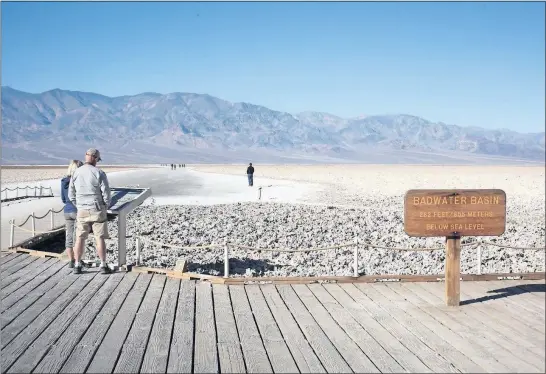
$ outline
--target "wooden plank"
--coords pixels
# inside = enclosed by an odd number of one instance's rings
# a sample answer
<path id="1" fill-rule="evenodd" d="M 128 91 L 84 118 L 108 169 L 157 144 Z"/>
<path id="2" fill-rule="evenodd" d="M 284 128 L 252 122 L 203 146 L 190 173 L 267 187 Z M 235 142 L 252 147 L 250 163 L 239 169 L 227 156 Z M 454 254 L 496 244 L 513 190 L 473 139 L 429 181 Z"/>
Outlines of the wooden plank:
<path id="1" fill-rule="evenodd" d="M 64 342 L 75 339 L 71 333 L 75 329 L 82 329 L 85 331 L 96 314 L 99 308 L 104 302 L 121 279 L 122 274 L 115 274 L 109 277 L 102 276 L 96 277 L 85 286 L 78 294 L 50 324 L 45 329 L 41 335 L 35 339 L 33 343 L 28 346 L 20 357 L 11 367 L 9 371 L 13 373 L 32 372 L 35 367 L 39 364 L 41 360 L 47 353 L 49 359 L 54 361 L 58 366 L 62 366 L 69 353 L 73 347 L 74 343 L 69 342 L 69 346 L 64 348 L 69 351 L 59 355 L 55 355 L 55 352 L 59 353 L 59 349 L 63 351 L 63 344 L 59 344 L 58 340 L 63 333 Z M 72 328 L 66 333 L 64 332 L 68 327 Z M 86 318 L 88 323 L 82 324 Z M 77 321 L 73 321 L 77 317 L 79 317 Z M 43 372 L 41 369 L 36 372 Z M 107 280 L 109 281 L 102 287 Z M 72 321 L 76 323 L 71 325 Z"/>
<path id="2" fill-rule="evenodd" d="M 518 332 L 502 325 L 492 320 L 489 316 L 476 309 L 464 307 L 458 315 L 462 319 L 472 319 L 473 323 L 467 323 L 467 325 L 478 328 L 484 329 L 484 334 L 487 338 L 495 341 L 498 345 L 524 359 L 526 363 L 533 365 L 537 369 L 544 369 L 544 345 L 541 348 L 529 346 L 525 340 L 520 338 Z M 426 286 L 426 290 L 441 299 L 441 289 L 439 294 L 438 284 L 430 284 Z M 504 311 L 498 311 L 502 313 Z"/>
<path id="3" fill-rule="evenodd" d="M 48 258 L 38 258 L 28 266 L 23 269 L 19 270 L 19 271 L 8 276 L 4 276 L 2 273 L 1 286 L 2 290 L 6 288 L 8 286 L 14 282 L 21 279 L 21 278 L 25 278 L 29 273 L 33 277 L 37 276 L 43 267 L 49 260 Z M 2 292 L 2 297 L 6 296 L 3 291 Z M 21 284 L 21 282 L 18 283 Z"/>
<path id="4" fill-rule="evenodd" d="M 20 261 L 23 257 L 23 255 L 18 253 L 11 253 L 1 258 L 0 259 L 0 267 L 3 269 L 6 264 L 6 268 L 7 267 L 11 266 L 8 263 L 12 261 L 14 259 L 19 258 Z"/>
<path id="5" fill-rule="evenodd" d="M 290 286 L 280 285 L 276 287 L 282 299 L 294 317 L 304 335 L 325 368 L 327 372 L 336 373 L 346 373 L 352 371 L 350 367 L 315 320 L 311 314 Z"/>
<path id="6" fill-rule="evenodd" d="M 544 281 L 539 282 L 537 281 L 524 281 L 526 282 L 522 282 L 522 284 L 518 284 L 519 289 L 520 288 L 531 295 L 537 296 L 542 299 L 545 299 L 546 295 L 546 285 Z"/>
<path id="7" fill-rule="evenodd" d="M 270 311 L 258 285 L 244 286 L 252 312 L 272 367 L 275 373 L 295 373 L 299 371 L 297 366 L 279 329 Z"/>
<path id="8" fill-rule="evenodd" d="M 388 283 L 383 285 L 371 285 L 361 288 L 362 292 L 364 293 L 395 320 L 409 331 L 410 335 L 404 334 L 397 338 L 405 345 L 421 358 L 430 368 L 436 372 L 486 372 L 486 371 L 458 350 L 451 344 L 443 340 L 433 332 L 408 315 L 406 310 L 397 308 L 396 301 L 390 298 L 396 298 L 397 294 L 390 290 Z M 408 302 L 404 305 L 407 308 L 411 307 Z"/>
<path id="9" fill-rule="evenodd" d="M 146 349 L 156 313 L 163 291 L 165 285 L 166 277 L 162 275 L 154 275 L 136 315 L 133 324 L 125 341 L 114 371 L 116 373 L 138 373 L 140 369 Z"/>
<path id="10" fill-rule="evenodd" d="M 81 306 L 76 304 L 76 300 L 74 300 L 39 339 L 43 340 L 39 343 L 44 347 L 52 346 L 47 353 L 32 372 L 36 373 L 58 373 L 73 350 L 80 340 L 89 329 L 94 329 L 96 326 L 92 324 L 98 314 L 110 297 L 118 297 L 112 294 L 124 276 L 124 273 L 115 273 L 108 277 L 96 277 L 93 281 L 106 281 L 96 293 L 89 292 L 90 284 L 85 290 L 91 298 L 80 311 L 76 310 Z M 59 336 L 58 332 L 63 325 L 67 328 L 53 345 L 51 341 L 43 341 L 44 336 L 49 340 L 54 339 L 51 337 Z M 28 361 L 38 360 L 32 357 Z M 81 298 L 83 292 L 77 297 Z M 33 344 L 37 344 L 38 340 Z"/>
<path id="11" fill-rule="evenodd" d="M 545 309 L 546 307 L 542 301 L 538 300 L 528 293 L 520 289 L 517 285 L 513 285 L 512 281 L 492 281 L 490 285 L 492 289 L 497 289 L 515 296 L 517 295 L 518 300 L 518 304 L 522 305 L 527 309 L 539 315 L 544 315 Z"/>
<path id="12" fill-rule="evenodd" d="M 30 256 L 26 258 L 25 258 L 21 261 L 20 261 L 16 264 L 7 268 L 3 268 L 2 271 L 2 277 L 7 277 L 23 269 L 28 266 L 33 262 L 37 260 L 37 258 Z"/>
<path id="13" fill-rule="evenodd" d="M 330 284 L 323 286 L 353 317 L 397 362 L 405 371 L 412 372 L 432 372 L 419 358 L 397 339 L 392 334 L 384 325 L 385 322 L 380 319 L 377 321 L 365 306 L 369 301 L 365 300 L 364 296 L 361 291 L 354 286 L 349 284 L 339 285 Z"/>
<path id="14" fill-rule="evenodd" d="M 438 329 L 438 324 L 431 328 L 427 327 L 426 322 L 421 321 L 427 317 L 431 320 L 434 321 L 430 316 L 423 317 L 423 312 L 421 311 L 409 301 L 394 291 L 393 284 L 372 286 L 372 289 L 376 292 L 373 296 L 374 300 L 380 300 L 380 305 L 424 343 L 447 360 L 457 369 L 462 372 L 481 373 L 487 372 L 487 365 L 481 366 L 471 359 L 475 352 L 464 348 L 468 346 L 468 342 L 464 341 L 454 334 L 450 332 L 448 337 L 442 335 L 445 330 Z M 418 310 L 417 313 L 411 313 L 412 310 Z"/>
<path id="15" fill-rule="evenodd" d="M 414 293 L 410 291 L 398 284 L 390 284 L 389 289 L 398 294 L 400 297 L 413 305 L 405 309 L 408 314 L 417 319 L 425 326 L 434 331 L 443 339 L 447 342 L 451 344 L 477 364 L 488 372 L 508 372 L 508 369 L 502 365 L 486 350 L 472 340 L 467 339 L 463 336 L 457 333 L 457 323 L 452 323 L 446 324 L 442 323 L 443 318 L 440 316 L 437 318 L 433 317 L 439 313 L 435 308 L 420 298 Z"/>
<path id="16" fill-rule="evenodd" d="M 479 324 L 461 317 L 461 308 L 446 308 L 439 305 L 438 299 L 416 283 L 411 284 L 404 284 L 408 289 L 415 293 L 425 301 L 432 305 L 437 305 L 436 312 L 433 317 L 440 318 L 445 325 L 456 328 L 457 333 L 470 341 L 473 341 L 484 348 L 504 366 L 510 370 L 530 372 L 537 370 L 531 365 L 522 361 L 516 356 L 502 347 L 497 343 L 498 335 L 492 335 L 488 334 L 485 328 Z"/>
<path id="17" fill-rule="evenodd" d="M 23 261 L 27 260 L 33 256 L 28 256 L 23 254 L 23 255 L 16 257 L 5 263 L 0 266 L 1 273 L 9 271 L 13 266 L 15 266 Z"/>
<path id="18" fill-rule="evenodd" d="M 459 236 L 499 236 L 504 233 L 506 224 L 506 195 L 504 191 L 499 189 L 457 189 L 449 190 L 431 189 L 408 190 L 404 199 L 404 230 L 410 236 L 427 237 L 447 237 L 457 232 Z"/>
<path id="19" fill-rule="evenodd" d="M 149 340 L 140 372 L 143 373 L 165 373 L 167 369 L 169 350 L 173 328 L 180 283 L 180 279 L 168 278 L 167 280 L 155 318 L 151 334 Z"/>
<path id="20" fill-rule="evenodd" d="M 193 368 L 194 329 L 195 313 L 195 281 L 182 280 L 180 284 L 180 288 L 173 333 L 170 347 L 169 358 L 167 369 L 167 373 L 191 373 Z"/>
<path id="21" fill-rule="evenodd" d="M 544 347 L 546 344 L 544 323 L 537 323 L 536 318 L 526 321 L 522 316 L 519 308 L 512 308 L 495 297 L 495 295 L 487 295 L 473 284 L 463 288 L 462 294 L 465 298 L 464 302 L 470 301 L 473 303 L 463 305 L 467 307 L 479 308 L 484 311 L 488 316 L 504 326 L 509 326 L 517 330 L 520 335 L 530 344 L 535 344 L 539 347 Z M 501 313 L 498 311 L 506 311 L 507 307 L 510 312 Z"/>
<path id="22" fill-rule="evenodd" d="M 355 320 L 348 310 L 344 309 L 328 291 L 321 285 L 309 285 L 309 289 L 322 304 L 336 322 L 370 359 L 381 372 L 399 373 L 404 371 L 403 367 L 400 365 L 378 341 Z"/>
<path id="23" fill-rule="evenodd" d="M 518 307 L 514 308 L 502 303 L 501 299 L 507 296 L 503 293 L 492 293 L 488 294 L 472 284 L 466 287 L 462 292 L 466 299 L 464 303 L 465 309 L 472 309 L 477 311 L 481 314 L 483 319 L 494 321 L 504 328 L 513 331 L 511 335 L 513 339 L 518 339 L 521 345 L 529 347 L 536 347 L 540 349 L 541 354 L 545 353 L 543 348 L 546 344 L 544 323 L 537 323 L 537 318 L 527 317 L 522 314 L 522 310 Z M 519 281 L 510 281 L 514 287 L 519 287 Z M 544 321 L 544 315 L 540 318 Z M 528 326 L 527 324 L 534 326 L 532 327 Z M 513 297 L 517 298 L 517 296 L 508 296 Z"/>
<path id="24" fill-rule="evenodd" d="M 277 323 L 287 345 L 301 373 L 324 373 L 326 372 L 320 361 L 311 347 L 305 338 L 298 325 L 282 300 L 276 289 L 273 285 L 261 285 L 259 286 L 273 316 Z"/>
<path id="25" fill-rule="evenodd" d="M 67 360 L 59 371 L 62 373 L 81 373 L 85 372 L 95 353 L 113 321 L 137 279 L 138 274 L 126 273 L 122 280 L 104 306 L 100 308 L 100 311 L 92 323 L 68 356 Z M 52 365 L 46 367 L 52 371 L 56 371 L 58 369 Z"/>
<path id="26" fill-rule="evenodd" d="M 233 312 L 228 287 L 223 285 L 215 284 L 213 287 L 213 295 L 218 347 L 218 352 L 220 368 L 220 372 L 225 373 L 246 373 L 246 369 L 234 315 Z"/>
<path id="27" fill-rule="evenodd" d="M 369 358 L 339 326 L 332 318 L 326 310 L 309 289 L 306 285 L 293 285 L 293 289 L 321 328 L 354 372 L 359 373 L 363 372 L 367 373 L 372 372 L 377 373 L 380 371 Z"/>
<path id="28" fill-rule="evenodd" d="M 544 335 L 545 328 L 544 324 L 537 323 L 537 319 L 539 320 L 545 317 L 537 313 L 528 309 L 524 304 L 514 300 L 514 296 L 508 293 L 502 293 L 488 292 L 498 288 L 491 286 L 490 282 L 476 282 L 472 284 L 472 288 L 481 293 L 480 297 L 485 297 L 494 298 L 497 303 L 501 303 L 506 307 L 511 309 L 515 312 L 517 311 L 518 320 L 520 321 L 529 327 L 536 330 Z"/>
<path id="29" fill-rule="evenodd" d="M 194 362 L 194 372 L 199 373 L 215 373 L 219 372 L 219 368 L 218 353 L 216 345 L 216 338 L 214 308 L 212 297 L 212 288 L 209 282 L 200 281 L 196 283 L 195 320 Z"/>
<path id="30" fill-rule="evenodd" d="M 36 318 L 32 318 L 32 322 L 27 324 L 21 333 L 15 336 L 11 331 L 6 331 L 2 331 L 2 344 L 4 344 L 4 336 L 9 336 L 10 342 L 3 347 L 0 359 L 2 369 L 5 373 L 11 366 L 27 349 L 32 343 L 51 323 L 64 309 L 72 300 L 97 274 L 90 272 L 77 277 L 71 277 L 76 280 L 57 298 L 48 302 L 48 307 L 41 311 Z M 46 299 L 46 295 L 40 299 L 40 301 Z M 51 291 L 55 291 L 60 287 L 56 287 Z M 25 317 L 21 314 L 17 319 Z M 30 312 L 34 312 L 31 308 Z"/>
<path id="31" fill-rule="evenodd" d="M 47 290 L 54 286 L 59 279 L 57 278 L 68 274 L 69 270 L 66 263 L 56 262 L 23 286 L 16 286 L 14 283 L 1 292 L 5 292 L 7 296 L 3 297 L 0 307 L 2 314 L 24 298 L 23 303 L 27 305 L 31 304 Z M 37 290 L 39 289 L 41 293 L 36 294 L 33 290 Z M 3 321 L 2 326 L 6 325 L 5 321 Z M 34 299 L 29 295 L 33 294 Z"/>
<path id="32" fill-rule="evenodd" d="M 229 286 L 230 295 L 240 340 L 247 370 L 250 373 L 272 373 L 273 371 L 268 357 L 251 310 L 245 290 L 244 286 Z"/>
<path id="33" fill-rule="evenodd" d="M 24 298 L 1 315 L 2 327 L 2 337 L 1 346 L 3 347 L 7 344 L 24 329 L 58 298 L 62 298 L 65 291 L 71 287 L 77 278 L 68 276 L 68 269 L 64 269 L 51 278 L 41 286 L 29 293 L 28 297 Z"/>
<path id="34" fill-rule="evenodd" d="M 143 298 L 150 283 L 152 276 L 147 274 L 140 274 L 133 289 L 129 293 L 122 306 L 108 330 L 97 350 L 87 369 L 88 373 L 111 373 L 114 369 L 124 342 L 130 329 Z"/>

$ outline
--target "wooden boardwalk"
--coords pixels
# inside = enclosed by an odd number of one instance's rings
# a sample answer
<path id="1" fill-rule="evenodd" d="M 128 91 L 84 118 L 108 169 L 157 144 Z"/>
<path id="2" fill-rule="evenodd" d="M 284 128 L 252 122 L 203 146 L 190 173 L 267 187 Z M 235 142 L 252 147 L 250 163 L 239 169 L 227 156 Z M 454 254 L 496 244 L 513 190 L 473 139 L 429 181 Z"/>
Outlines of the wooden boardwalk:
<path id="1" fill-rule="evenodd" d="M 328 373 L 373 372 L 545 372 L 545 281 L 512 281 L 462 282 L 461 288 L 463 304 L 458 308 L 444 307 L 443 283 L 318 284 L 304 285 L 223 285 L 167 278 L 163 275 L 131 273 L 99 274 L 96 268 L 87 269 L 83 275 L 73 275 L 66 263 L 54 258 L 40 258 L 22 254 L 3 254 L 1 258 L 1 372 L 124 373 L 149 373 L 286 372 Z"/>

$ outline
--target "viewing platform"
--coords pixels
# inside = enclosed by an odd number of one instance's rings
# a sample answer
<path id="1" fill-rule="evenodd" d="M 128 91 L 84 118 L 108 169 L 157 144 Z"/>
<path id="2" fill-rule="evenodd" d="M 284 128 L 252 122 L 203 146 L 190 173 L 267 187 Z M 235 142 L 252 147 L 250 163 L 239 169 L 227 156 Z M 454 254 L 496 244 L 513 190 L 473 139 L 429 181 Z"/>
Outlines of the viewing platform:
<path id="1" fill-rule="evenodd" d="M 444 302 L 445 285 L 441 282 L 419 282 L 280 284 L 227 285 L 171 278 L 164 275 L 125 272 L 103 275 L 95 268 L 86 268 L 82 275 L 73 275 L 67 263 L 55 258 L 42 258 L 20 253 L 2 253 L 1 354 L 1 373 L 22 372 L 102 373 L 119 372 L 168 373 L 318 372 L 339 373 L 362 372 L 513 372 L 545 373 L 545 280 L 465 281 L 461 282 L 461 306 L 448 308 Z"/>

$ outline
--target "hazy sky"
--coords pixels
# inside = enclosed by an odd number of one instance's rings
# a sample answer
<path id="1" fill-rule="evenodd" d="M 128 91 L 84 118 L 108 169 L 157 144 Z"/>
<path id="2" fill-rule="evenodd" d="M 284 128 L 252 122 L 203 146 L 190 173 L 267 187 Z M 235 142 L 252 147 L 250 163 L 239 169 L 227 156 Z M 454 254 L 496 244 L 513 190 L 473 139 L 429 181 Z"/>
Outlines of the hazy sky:
<path id="1" fill-rule="evenodd" d="M 206 93 L 231 101 L 245 101 L 292 113 L 308 110 L 327 112 L 345 117 L 363 115 L 405 113 L 451 124 L 492 128 L 508 128 L 520 131 L 545 131 L 545 3 L 169 3 L 76 3 L 2 3 L 2 85 L 35 93 L 57 88 L 95 92 L 110 96 L 135 94 L 143 92 L 187 92 Z"/>

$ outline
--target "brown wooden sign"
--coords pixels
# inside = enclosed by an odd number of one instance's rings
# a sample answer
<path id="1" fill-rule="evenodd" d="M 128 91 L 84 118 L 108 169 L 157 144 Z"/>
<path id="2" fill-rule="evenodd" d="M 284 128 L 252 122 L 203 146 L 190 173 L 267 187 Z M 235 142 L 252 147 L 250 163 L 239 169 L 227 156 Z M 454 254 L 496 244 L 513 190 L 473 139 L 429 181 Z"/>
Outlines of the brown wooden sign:
<path id="1" fill-rule="evenodd" d="M 406 192 L 404 207 L 404 230 L 410 236 L 426 237 L 453 236 L 499 236 L 504 233 L 506 224 L 506 193 L 502 190 L 496 189 L 432 190 L 410 190 Z"/>

